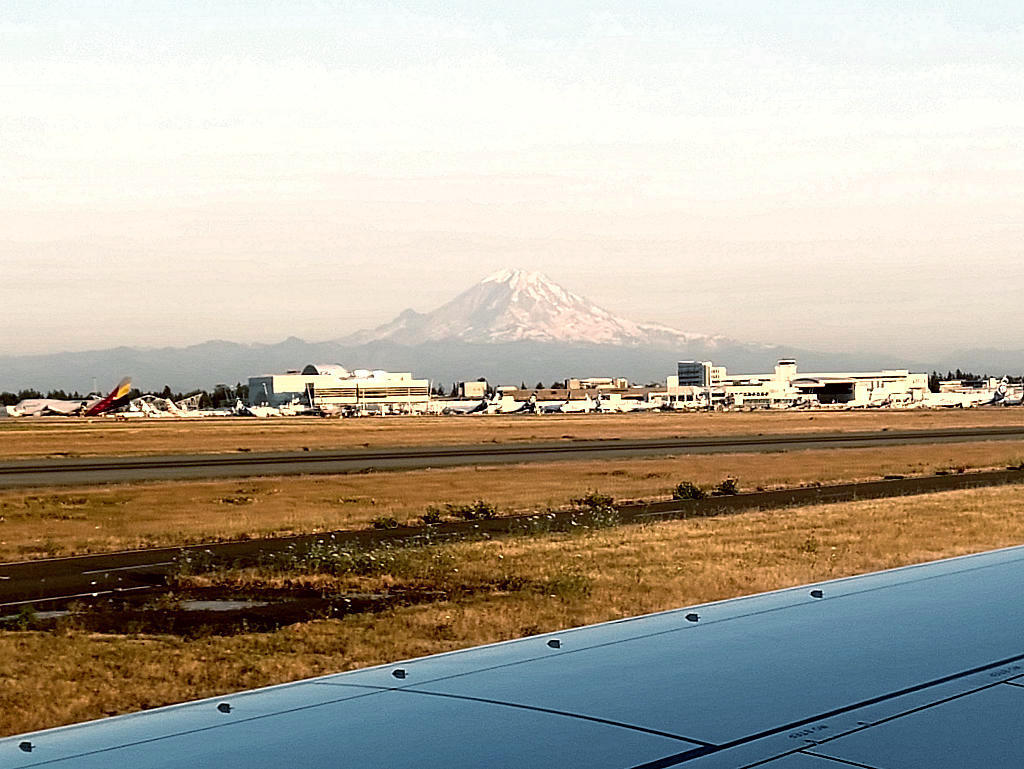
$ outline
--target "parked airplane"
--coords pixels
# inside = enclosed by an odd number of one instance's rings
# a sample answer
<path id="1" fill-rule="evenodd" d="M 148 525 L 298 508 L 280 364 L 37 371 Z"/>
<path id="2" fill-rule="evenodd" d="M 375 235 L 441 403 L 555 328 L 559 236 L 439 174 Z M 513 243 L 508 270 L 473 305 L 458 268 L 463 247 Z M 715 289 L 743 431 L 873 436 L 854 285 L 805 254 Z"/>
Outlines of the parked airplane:
<path id="1" fill-rule="evenodd" d="M 126 377 L 105 397 L 98 396 L 72 400 L 44 398 L 34 399 L 25 399 L 12 406 L 0 410 L 0 415 L 11 416 L 96 416 L 127 404 L 131 390 L 131 379 Z"/>
<path id="2" fill-rule="evenodd" d="M 262 405 L 247 405 L 238 397 L 235 406 L 233 415 L 240 416 L 248 416 L 261 418 L 304 415 L 314 413 L 314 408 L 298 399 L 294 399 L 278 406 Z"/>
<path id="3" fill-rule="evenodd" d="M 1008 395 L 997 403 L 998 405 L 1005 406 L 1019 406 L 1024 405 L 1024 391 L 1021 391 L 1015 396 Z"/>
<path id="4" fill-rule="evenodd" d="M 518 401 L 512 396 L 501 392 L 497 392 L 488 403 L 485 413 L 490 414 L 505 414 L 524 413 L 529 410 L 530 404 L 526 401 Z"/>
<path id="5" fill-rule="evenodd" d="M 952 392 L 926 393 L 923 402 L 923 406 L 946 408 L 966 408 L 1003 403 L 1008 395 L 1009 389 L 1008 378 L 1004 376 L 995 390 L 984 389 L 977 392 Z M 1019 405 L 1021 400 L 1011 399 L 1011 402 L 1004 405 Z"/>
<path id="6" fill-rule="evenodd" d="M 530 403 L 534 412 L 538 414 L 548 414 L 561 413 L 562 407 L 566 401 L 539 401 L 532 397 Z"/>
<path id="7" fill-rule="evenodd" d="M 0 766 L 10 769 L 33 767 L 166 769 L 195 766 L 235 769 L 374 767 L 394 769 L 477 769 L 481 767 L 559 767 L 563 769 L 701 769 L 757 766 L 766 769 L 827 769 L 845 767 L 1024 767 L 1024 618 L 1019 601 L 1024 585 L 1024 548 L 1016 547 L 577 628 L 0 739 Z"/>
<path id="8" fill-rule="evenodd" d="M 602 413 L 626 413 L 632 411 L 634 406 L 635 401 L 625 401 L 619 396 L 614 398 L 606 397 L 600 397 L 598 407 L 598 411 Z"/>
<path id="9" fill-rule="evenodd" d="M 589 413 L 597 410 L 599 404 L 591 398 L 589 394 L 582 400 L 573 400 L 569 399 L 553 401 L 538 401 L 535 396 L 531 397 L 531 403 L 535 413 L 543 414 L 566 413 Z"/>
<path id="10" fill-rule="evenodd" d="M 130 401 L 127 411 L 121 412 L 121 416 L 128 418 L 136 417 L 157 418 L 194 418 L 208 415 L 208 411 L 199 410 L 202 394 L 193 395 L 176 402 L 168 398 L 149 394 L 141 396 Z"/>
<path id="11" fill-rule="evenodd" d="M 560 413 L 590 413 L 596 411 L 598 407 L 598 403 L 588 394 L 583 400 L 568 400 L 563 403 L 559 410 Z"/>
<path id="12" fill-rule="evenodd" d="M 460 415 L 467 414 L 485 413 L 489 406 L 490 402 L 485 399 L 477 400 L 471 400 L 453 399 L 435 402 L 435 407 L 439 408 L 441 414 L 456 414 Z"/>
<path id="13" fill-rule="evenodd" d="M 621 395 L 615 394 L 615 395 L 602 397 L 598 406 L 598 410 L 603 413 L 628 413 L 640 411 L 648 411 L 657 410 L 662 408 L 662 403 L 632 398 L 622 398 Z"/>
<path id="14" fill-rule="evenodd" d="M 1020 389 L 1016 390 L 1010 387 L 1008 377 L 1004 376 L 996 390 L 996 394 L 992 402 L 1005 406 L 1018 406 L 1024 404 L 1024 386 Z"/>
<path id="15" fill-rule="evenodd" d="M 279 408 L 267 405 L 250 405 L 246 404 L 240 399 L 236 399 L 234 414 L 238 416 L 248 416 L 260 418 L 276 417 L 282 416 L 282 412 Z"/>

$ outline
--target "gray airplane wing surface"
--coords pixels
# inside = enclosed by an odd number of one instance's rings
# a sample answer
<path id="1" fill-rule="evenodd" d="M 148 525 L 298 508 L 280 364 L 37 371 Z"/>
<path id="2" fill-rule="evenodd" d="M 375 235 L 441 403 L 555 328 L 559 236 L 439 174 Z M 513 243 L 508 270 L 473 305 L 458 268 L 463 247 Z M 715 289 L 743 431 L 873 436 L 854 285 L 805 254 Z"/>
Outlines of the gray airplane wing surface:
<path id="1" fill-rule="evenodd" d="M 1024 767 L 1024 548 L 1012 548 L 521 639 L 0 740 L 0 767 L 153 768 L 194 766 L 221 769 L 379 767 L 383 769 L 583 767 L 590 769 L 708 769 L 762 766 L 773 769 Z"/>

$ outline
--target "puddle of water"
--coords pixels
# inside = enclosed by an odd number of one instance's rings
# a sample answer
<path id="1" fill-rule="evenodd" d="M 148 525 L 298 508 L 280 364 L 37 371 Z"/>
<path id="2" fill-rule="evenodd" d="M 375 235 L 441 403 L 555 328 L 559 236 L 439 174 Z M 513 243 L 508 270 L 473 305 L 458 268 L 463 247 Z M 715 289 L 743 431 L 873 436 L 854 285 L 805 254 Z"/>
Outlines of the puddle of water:
<path id="1" fill-rule="evenodd" d="M 54 619 L 69 616 L 71 611 L 63 610 L 52 610 L 50 611 L 36 611 L 31 614 L 34 620 L 45 620 Z M 0 623 L 15 621 L 19 619 L 21 615 L 16 614 L 10 615 L 0 616 Z"/>
<path id="2" fill-rule="evenodd" d="M 222 599 L 224 600 L 184 600 L 179 603 L 180 608 L 187 611 L 230 611 L 267 606 L 270 602 L 262 601 L 238 599 L 236 600 Z"/>

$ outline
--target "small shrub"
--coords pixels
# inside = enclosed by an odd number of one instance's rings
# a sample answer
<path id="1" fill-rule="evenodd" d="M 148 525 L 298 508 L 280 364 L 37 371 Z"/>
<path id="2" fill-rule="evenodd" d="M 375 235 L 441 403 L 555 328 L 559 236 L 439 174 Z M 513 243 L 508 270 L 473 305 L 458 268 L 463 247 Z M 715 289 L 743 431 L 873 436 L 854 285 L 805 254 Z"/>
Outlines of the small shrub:
<path id="1" fill-rule="evenodd" d="M 673 490 L 672 496 L 673 500 L 698 500 L 703 499 L 708 495 L 703 490 L 691 482 L 687 481 L 682 481 Z"/>
<path id="2" fill-rule="evenodd" d="M 421 522 L 426 525 L 438 524 L 442 522 L 442 515 L 440 510 L 436 507 L 430 506 L 426 510 L 420 517 Z"/>
<path id="3" fill-rule="evenodd" d="M 590 491 L 582 497 L 570 499 L 574 508 L 568 522 L 559 526 L 562 530 L 577 531 L 611 527 L 619 523 L 619 512 L 614 503 L 614 498 L 596 491 Z"/>
<path id="4" fill-rule="evenodd" d="M 42 544 L 39 549 L 50 557 L 55 557 L 62 553 L 65 547 L 60 543 L 52 539 L 47 539 Z"/>
<path id="5" fill-rule="evenodd" d="M 518 575 L 512 575 L 506 574 L 496 579 L 492 580 L 490 585 L 492 589 L 503 592 L 522 592 L 535 587 L 534 582 L 529 578 Z"/>
<path id="6" fill-rule="evenodd" d="M 804 541 L 797 546 L 798 551 L 810 555 L 816 554 L 819 549 L 819 542 L 814 536 L 808 536 Z"/>
<path id="7" fill-rule="evenodd" d="M 275 553 L 268 553 L 259 566 L 263 572 L 273 574 L 317 574 L 375 576 L 390 574 L 396 577 L 435 584 L 447 579 L 454 565 L 454 556 L 447 551 L 429 546 L 426 539 L 413 543 L 386 543 L 373 547 L 363 548 L 353 544 L 342 544 L 330 537 L 302 544 Z"/>
<path id="8" fill-rule="evenodd" d="M 713 496 L 727 496 L 739 494 L 738 482 L 736 478 L 727 478 L 716 486 L 712 493 Z"/>
<path id="9" fill-rule="evenodd" d="M 486 519 L 492 519 L 497 517 L 498 512 L 497 507 L 482 500 L 479 500 L 473 504 L 479 518 Z"/>
<path id="10" fill-rule="evenodd" d="M 220 498 L 218 501 L 220 504 L 243 505 L 251 504 L 255 502 L 255 498 L 251 496 L 241 495 L 235 495 Z"/>
<path id="11" fill-rule="evenodd" d="M 28 630 L 35 626 L 37 615 L 33 606 L 30 604 L 21 606 L 14 622 L 15 626 L 20 630 Z"/>
<path id="12" fill-rule="evenodd" d="M 474 503 L 460 505 L 448 503 L 445 507 L 447 514 L 468 521 L 482 519 L 494 519 L 497 515 L 497 508 L 493 505 L 483 500 L 476 500 Z"/>
<path id="13" fill-rule="evenodd" d="M 189 576 L 207 573 L 224 564 L 208 549 L 203 550 L 183 549 L 178 552 L 173 559 L 173 563 L 170 571 L 172 576 Z"/>
<path id="14" fill-rule="evenodd" d="M 578 509 L 586 510 L 598 508 L 610 507 L 614 507 L 614 497 L 595 491 L 588 491 L 583 497 L 573 498 L 569 501 Z"/>

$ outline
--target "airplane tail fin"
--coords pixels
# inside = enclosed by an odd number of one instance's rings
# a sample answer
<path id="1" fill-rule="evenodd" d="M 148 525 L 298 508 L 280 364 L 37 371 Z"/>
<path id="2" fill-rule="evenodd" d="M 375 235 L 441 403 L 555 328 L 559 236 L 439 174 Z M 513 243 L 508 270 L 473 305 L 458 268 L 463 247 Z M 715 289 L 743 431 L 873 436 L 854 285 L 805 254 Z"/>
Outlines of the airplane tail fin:
<path id="1" fill-rule="evenodd" d="M 999 402 L 1005 399 L 1008 394 L 1008 376 L 1004 376 L 1000 382 L 993 396 L 993 402 Z"/>
<path id="2" fill-rule="evenodd" d="M 84 416 L 93 416 L 98 415 L 122 405 L 127 402 L 132 388 L 130 377 L 125 377 L 117 386 L 113 391 L 104 398 L 94 403 L 84 412 Z"/>

